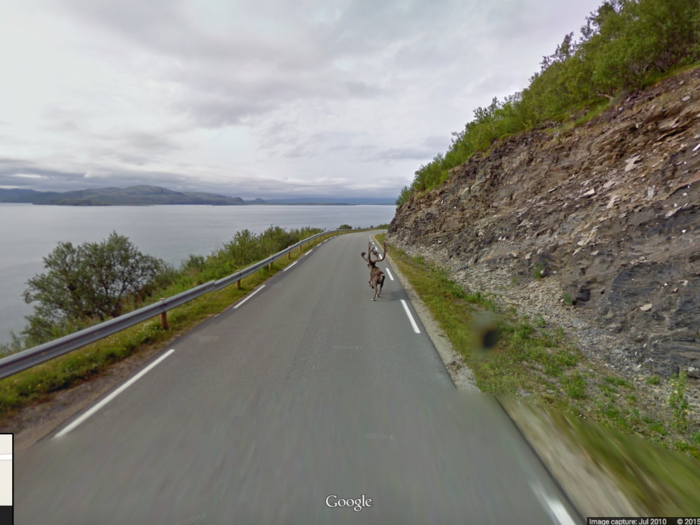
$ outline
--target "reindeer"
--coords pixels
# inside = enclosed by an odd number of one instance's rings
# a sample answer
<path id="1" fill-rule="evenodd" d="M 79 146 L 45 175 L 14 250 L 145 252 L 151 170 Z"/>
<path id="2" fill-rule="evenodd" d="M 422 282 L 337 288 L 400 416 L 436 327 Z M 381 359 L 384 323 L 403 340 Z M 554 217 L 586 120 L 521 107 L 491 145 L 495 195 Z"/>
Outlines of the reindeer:
<path id="1" fill-rule="evenodd" d="M 372 255 L 378 257 L 379 255 L 377 251 L 371 247 L 371 241 L 368 245 L 368 250 L 367 257 L 365 257 L 366 252 L 361 253 L 362 258 L 368 263 L 367 265 L 370 270 L 369 286 L 375 290 L 374 296 L 372 300 L 375 301 L 377 296 L 379 297 L 384 283 L 385 275 L 380 269 L 376 267 L 376 264 L 384 260 L 386 256 L 386 243 L 383 244 L 384 252 L 381 258 L 377 258 L 377 260 L 372 261 Z"/>

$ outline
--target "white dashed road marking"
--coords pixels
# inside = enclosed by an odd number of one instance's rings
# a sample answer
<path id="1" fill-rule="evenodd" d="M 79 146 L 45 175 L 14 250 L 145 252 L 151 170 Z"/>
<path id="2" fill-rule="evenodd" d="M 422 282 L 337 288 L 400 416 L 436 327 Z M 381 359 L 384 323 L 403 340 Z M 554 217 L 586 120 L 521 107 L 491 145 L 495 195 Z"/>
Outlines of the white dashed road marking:
<path id="1" fill-rule="evenodd" d="M 298 261 L 295 261 L 295 262 L 288 266 L 284 269 L 283 268 L 283 272 L 285 272 L 292 267 L 297 264 Z"/>
<path id="2" fill-rule="evenodd" d="M 262 289 L 266 286 L 265 285 L 261 285 L 261 286 L 246 297 L 232 308 L 236 309 L 247 301 L 260 291 Z"/>
<path id="3" fill-rule="evenodd" d="M 546 494 L 543 488 L 537 484 L 533 484 L 532 488 L 535 493 L 543 504 L 545 508 L 548 512 L 556 525 L 575 525 L 575 523 L 562 503 L 557 499 Z"/>
<path id="4" fill-rule="evenodd" d="M 169 351 L 148 366 L 108 396 L 82 415 L 76 419 L 57 434 L 54 439 L 59 438 L 69 433 L 90 417 L 95 414 L 98 410 L 106 405 L 156 366 L 175 351 L 174 349 L 170 349 Z"/>
<path id="5" fill-rule="evenodd" d="M 420 333 L 420 331 L 407 305 L 406 301 L 402 299 L 401 302 L 408 317 L 412 325 L 414 332 L 418 334 Z"/>

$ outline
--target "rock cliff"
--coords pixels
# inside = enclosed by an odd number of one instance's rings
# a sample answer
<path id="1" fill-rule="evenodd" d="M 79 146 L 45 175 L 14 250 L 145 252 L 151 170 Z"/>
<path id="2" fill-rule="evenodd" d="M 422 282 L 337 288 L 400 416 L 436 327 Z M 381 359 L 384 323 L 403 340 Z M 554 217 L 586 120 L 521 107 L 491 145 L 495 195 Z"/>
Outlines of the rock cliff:
<path id="1" fill-rule="evenodd" d="M 412 255 L 420 254 L 450 269 L 452 276 L 469 289 L 492 293 L 532 314 L 566 327 L 578 337 L 581 349 L 625 370 L 645 369 L 666 376 L 685 368 L 691 378 L 700 379 L 700 67 L 633 94 L 587 123 L 570 129 L 549 126 L 501 140 L 488 151 L 451 170 L 448 182 L 429 192 L 413 195 L 398 211 L 391 224 L 387 240 Z"/>

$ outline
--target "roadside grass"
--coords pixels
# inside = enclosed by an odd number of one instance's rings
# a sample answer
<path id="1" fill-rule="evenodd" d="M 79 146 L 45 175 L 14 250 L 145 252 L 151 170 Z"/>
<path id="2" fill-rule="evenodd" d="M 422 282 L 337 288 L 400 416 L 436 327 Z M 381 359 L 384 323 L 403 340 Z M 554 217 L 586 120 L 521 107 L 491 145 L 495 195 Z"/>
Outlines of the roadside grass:
<path id="1" fill-rule="evenodd" d="M 548 405 L 561 406 L 560 393 L 565 387 L 584 397 L 578 376 L 572 375 L 582 356 L 565 340 L 563 332 L 547 328 L 542 317 L 532 321 L 519 318 L 514 309 L 501 311 L 487 295 L 479 293 L 469 293 L 449 278 L 446 272 L 418 257 L 412 257 L 391 246 L 390 256 L 401 272 L 405 275 L 450 339 L 454 347 L 463 357 L 466 365 L 473 371 L 477 385 L 482 392 L 494 395 L 514 396 L 535 394 Z M 497 320 L 495 324 L 499 334 L 497 346 L 484 351 L 481 339 L 483 328 L 474 326 L 474 314 L 483 311 L 494 313 Z M 384 236 L 380 235 L 376 238 L 383 243 Z"/>
<path id="2" fill-rule="evenodd" d="M 500 309 L 490 297 L 477 293 L 468 293 L 450 279 L 445 271 L 419 257 L 412 257 L 390 245 L 389 257 L 410 282 L 474 375 L 477 385 L 482 392 L 504 398 L 523 397 L 541 407 L 549 408 L 648 440 L 663 447 L 677 450 L 700 460 L 700 437 L 700 422 L 680 421 L 688 426 L 683 433 L 678 422 L 682 415 L 675 418 L 670 406 L 652 411 L 640 400 L 642 392 L 628 379 L 611 374 L 610 370 L 587 360 L 566 337 L 563 330 L 550 327 L 541 316 L 531 320 L 519 316 L 515 308 Z M 499 337 L 497 345 L 486 351 L 480 343 L 480 327 L 474 328 L 475 315 L 485 311 L 495 314 Z M 652 386 L 662 381 L 657 375 L 645 380 Z M 377 236 L 378 242 L 383 242 L 385 236 Z"/>
<path id="3" fill-rule="evenodd" d="M 653 443 L 619 430 L 605 427 L 566 413 L 549 409 L 536 408 L 531 404 L 511 399 L 502 399 L 503 405 L 514 418 L 529 429 L 528 434 L 535 436 L 539 446 L 548 446 L 543 440 L 555 440 L 566 445 L 567 449 L 580 458 L 586 460 L 609 477 L 641 515 L 691 516 L 700 514 L 700 477 L 697 462 L 680 453 L 657 446 Z"/>
<path id="4" fill-rule="evenodd" d="M 389 244 L 391 260 L 409 281 L 473 373 L 478 387 L 482 392 L 496 396 L 513 410 L 519 410 L 517 400 L 524 398 L 539 410 L 528 409 L 543 422 L 547 417 L 555 422 L 560 435 L 565 436 L 570 446 L 582 450 L 583 455 L 608 472 L 631 501 L 650 515 L 697 515 L 700 511 L 700 464 L 693 458 L 700 459 L 700 428 L 696 425 L 684 435 L 675 431 L 671 414 L 649 417 L 640 403 L 633 383 L 587 361 L 566 338 L 563 330 L 549 328 L 542 317 L 530 320 L 519 317 L 515 308 L 500 309 L 487 295 L 468 293 L 450 279 L 445 271 L 419 257 L 412 257 Z M 495 348 L 484 350 L 478 331 L 484 329 L 473 321 L 483 310 L 496 314 L 499 339 Z M 662 380 L 653 375 L 646 382 L 654 386 Z M 377 240 L 382 243 L 386 235 L 377 235 Z"/>
<path id="5" fill-rule="evenodd" d="M 174 338 L 183 334 L 211 316 L 219 314 L 275 274 L 280 271 L 326 239 L 340 234 L 330 234 L 305 244 L 300 251 L 294 249 L 290 259 L 284 257 L 273 263 L 271 270 L 266 267 L 241 281 L 241 290 L 234 285 L 191 301 L 168 312 L 168 330 L 162 329 L 158 317 L 125 330 L 61 357 L 11 376 L 0 381 L 0 421 L 26 406 L 46 401 L 56 392 L 72 387 L 96 377 L 103 373 L 113 364 L 147 349 L 162 348 Z M 178 282 L 171 287 L 154 294 L 151 303 L 163 297 L 170 297 L 184 291 Z"/>

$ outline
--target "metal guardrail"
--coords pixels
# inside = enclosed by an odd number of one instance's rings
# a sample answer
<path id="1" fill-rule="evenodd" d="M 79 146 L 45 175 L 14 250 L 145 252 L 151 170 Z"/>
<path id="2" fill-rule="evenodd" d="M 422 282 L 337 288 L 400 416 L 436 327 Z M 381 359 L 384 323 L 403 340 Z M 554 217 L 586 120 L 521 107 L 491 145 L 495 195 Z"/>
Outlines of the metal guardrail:
<path id="1" fill-rule="evenodd" d="M 157 303 L 147 306 L 94 326 L 4 358 L 0 360 L 0 380 L 71 352 L 99 340 L 110 336 L 168 311 L 211 292 L 223 289 L 260 270 L 305 244 L 317 238 L 336 233 L 350 233 L 354 230 L 334 230 L 323 232 L 305 239 L 259 262 L 222 279 L 208 282 L 169 298 L 163 299 Z"/>

